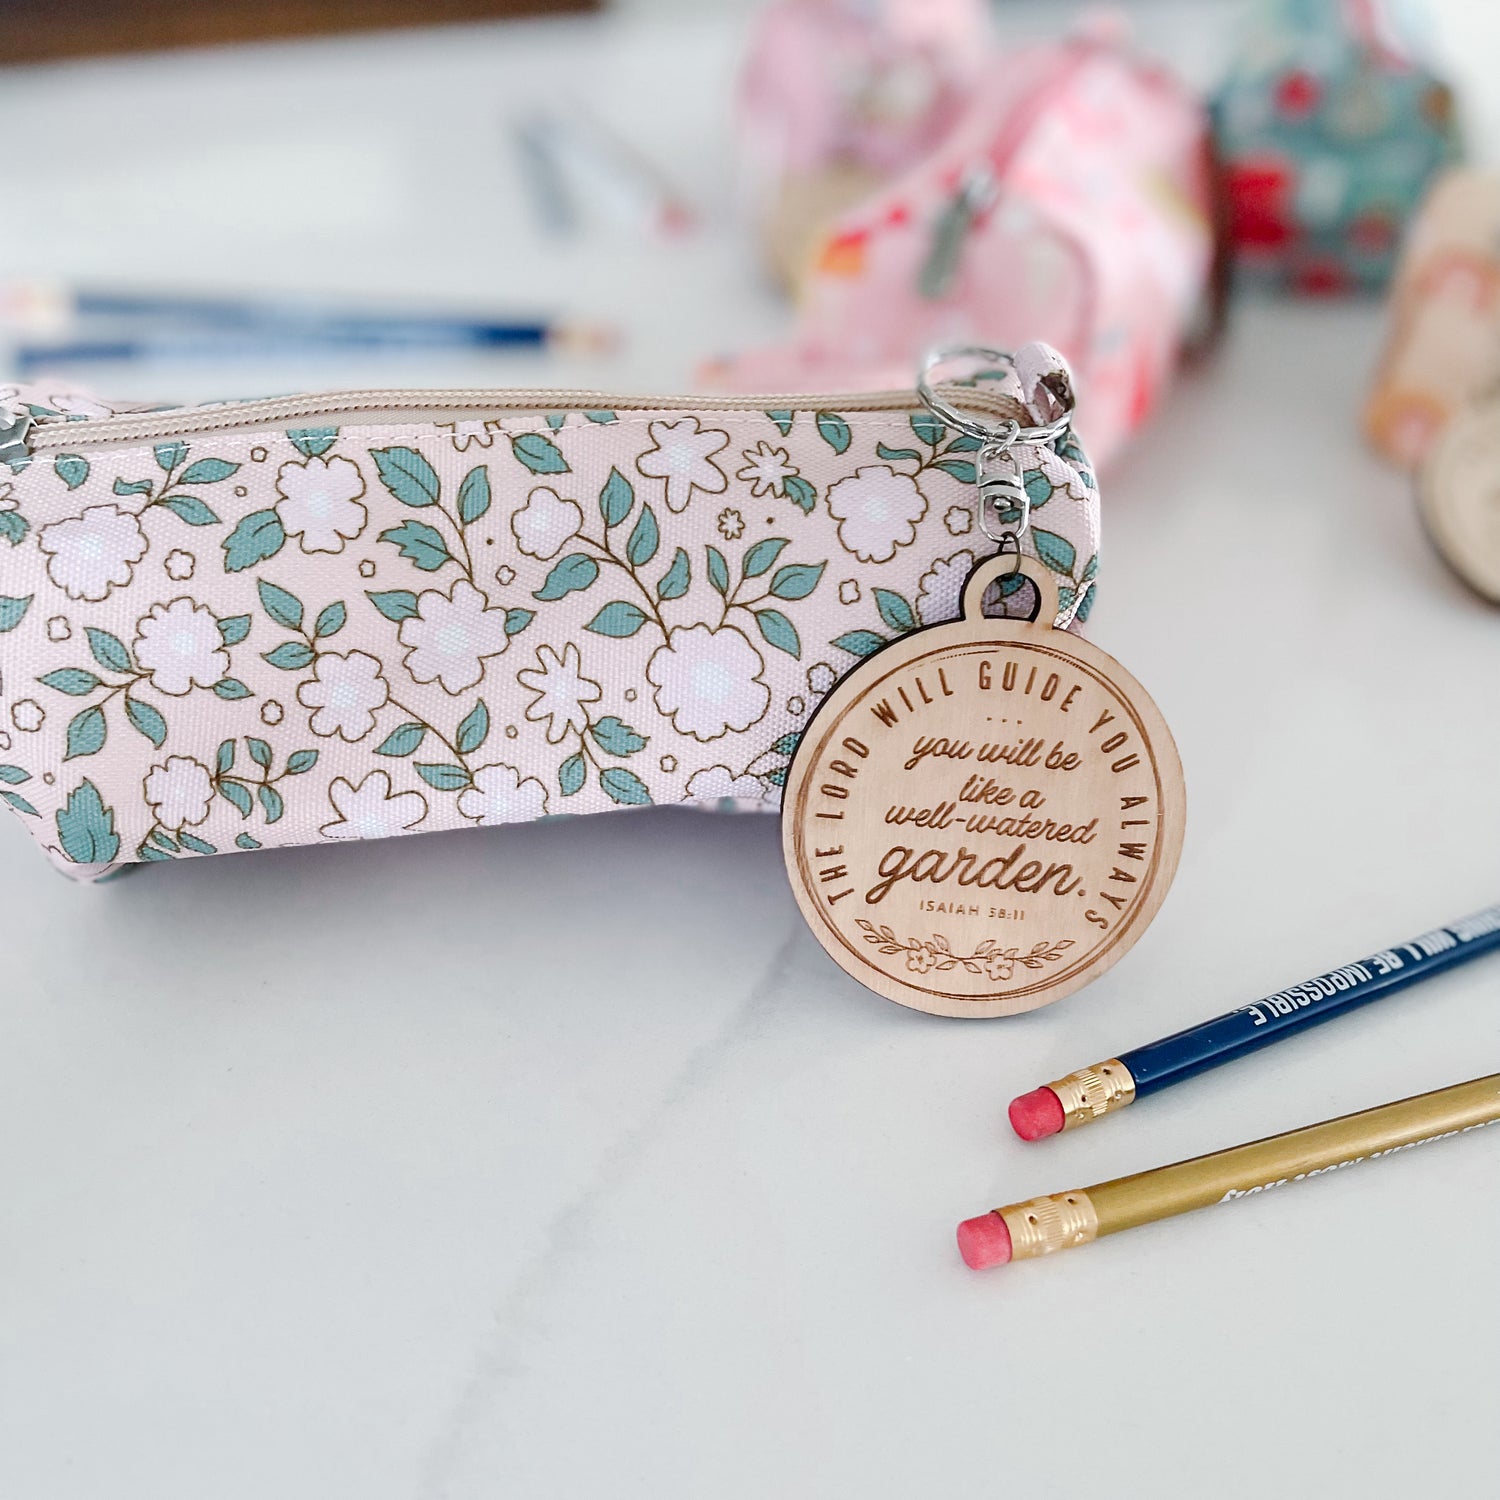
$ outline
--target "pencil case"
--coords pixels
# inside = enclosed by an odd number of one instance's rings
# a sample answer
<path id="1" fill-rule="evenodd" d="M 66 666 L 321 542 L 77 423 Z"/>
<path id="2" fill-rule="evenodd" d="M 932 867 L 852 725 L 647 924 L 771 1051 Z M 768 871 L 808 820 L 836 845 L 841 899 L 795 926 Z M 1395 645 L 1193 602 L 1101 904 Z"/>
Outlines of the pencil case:
<path id="1" fill-rule="evenodd" d="M 798 732 L 845 669 L 899 633 L 956 615 L 960 588 L 976 558 L 995 549 L 976 525 L 976 439 L 946 427 L 909 390 L 820 397 L 611 397 L 576 391 L 367 391 L 122 414 L 70 395 L 0 387 L 0 797 L 58 865 L 91 878 L 128 864 L 664 804 L 775 809 Z M 1098 493 L 1084 452 L 1070 435 L 1057 448 L 1020 448 L 1032 521 L 1025 546 L 1051 569 L 1079 622 L 1092 606 L 1098 548 Z M 1004 379 L 951 388 L 954 398 L 988 418 L 1034 421 L 1062 367 L 1052 350 L 1031 348 Z"/>

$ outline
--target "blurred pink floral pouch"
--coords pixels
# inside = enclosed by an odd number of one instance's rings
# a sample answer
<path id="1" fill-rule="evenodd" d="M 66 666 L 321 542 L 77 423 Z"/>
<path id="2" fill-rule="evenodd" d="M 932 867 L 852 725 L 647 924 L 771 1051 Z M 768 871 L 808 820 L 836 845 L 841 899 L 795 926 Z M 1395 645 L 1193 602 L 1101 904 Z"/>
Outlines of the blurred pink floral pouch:
<path id="1" fill-rule="evenodd" d="M 955 616 L 965 574 L 993 546 L 976 525 L 976 440 L 945 426 L 908 391 L 829 397 L 607 397 L 577 392 L 368 392 L 129 412 L 51 388 L 4 388 L 0 402 L 0 797 L 57 865 L 91 879 L 125 865 L 664 804 L 775 810 L 790 754 L 809 715 L 845 670 L 898 634 Z M 1024 545 L 1056 573 L 1066 608 L 1086 618 L 1098 561 L 1099 495 L 1086 457 L 1070 435 L 1056 447 L 1021 449 L 1033 521 Z M 997 417 L 1034 418 L 1047 393 L 1023 378 L 1057 358 L 1045 349 L 1002 381 L 971 385 L 958 398 Z"/>

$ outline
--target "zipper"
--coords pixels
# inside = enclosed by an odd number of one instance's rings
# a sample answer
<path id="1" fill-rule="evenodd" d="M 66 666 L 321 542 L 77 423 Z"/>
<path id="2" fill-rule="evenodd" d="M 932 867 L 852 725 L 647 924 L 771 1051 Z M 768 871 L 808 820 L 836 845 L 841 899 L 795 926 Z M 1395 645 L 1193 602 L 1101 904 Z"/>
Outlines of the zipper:
<path id="1" fill-rule="evenodd" d="M 754 410 L 868 412 L 921 410 L 925 402 L 915 389 L 849 393 L 722 395 L 619 395 L 579 389 L 547 390 L 460 388 L 444 390 L 360 390 L 195 406 L 81 421 L 34 419 L 28 413 L 2 412 L 11 422 L 0 421 L 0 461 L 43 452 L 203 435 L 296 422 L 336 421 L 353 415 L 372 421 L 467 419 L 502 413 L 544 413 L 561 410 L 700 412 Z M 1017 401 L 981 385 L 941 387 L 950 399 L 977 414 L 1001 420 L 1026 420 Z"/>

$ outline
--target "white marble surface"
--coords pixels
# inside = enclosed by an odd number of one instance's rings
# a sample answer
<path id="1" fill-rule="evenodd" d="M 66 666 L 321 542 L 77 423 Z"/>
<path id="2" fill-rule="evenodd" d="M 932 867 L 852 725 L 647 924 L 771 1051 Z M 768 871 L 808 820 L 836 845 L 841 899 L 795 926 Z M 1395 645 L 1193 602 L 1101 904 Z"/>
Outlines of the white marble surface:
<path id="1" fill-rule="evenodd" d="M 1497 970 L 1481 964 L 1081 1134 L 1027 1149 L 1003 1128 L 1012 1092 L 1500 897 L 1500 618 L 1467 596 L 1428 553 L 1404 483 L 1361 452 L 1354 416 L 1380 330 L 1368 307 L 1247 306 L 1218 362 L 1189 376 L 1107 487 L 1104 591 L 1092 633 L 1149 684 L 1176 730 L 1190 781 L 1190 831 L 1178 886 L 1139 948 L 1089 992 L 1014 1022 L 941 1023 L 873 999 L 834 969 L 802 926 L 784 884 L 773 822 L 663 813 L 160 867 L 93 891 L 52 876 L 11 821 L 0 829 L 0 1492 L 9 1500 L 521 1500 L 911 1496 L 950 1492 L 1389 1496 L 1486 1492 L 1498 1464 L 1496 1141 L 1480 1135 L 1285 1193 L 1125 1235 L 1068 1258 L 976 1277 L 957 1262 L 952 1224 L 994 1203 L 1088 1182 L 1495 1069 Z M 715 210 L 724 200 L 722 133 L 702 130 L 724 78 L 731 30 L 710 17 L 672 26 L 639 15 L 618 21 L 87 65 L 0 76 L 0 134 L 33 168 L 0 224 L 0 269 L 483 294 L 574 292 L 579 310 L 623 310 L 635 338 L 617 364 L 545 375 L 654 384 L 780 317 L 725 229 L 668 253 L 623 240 L 556 251 L 533 243 L 504 199 L 496 120 L 517 101 L 577 87 L 630 115 L 644 144 L 676 143 L 682 178 Z M 219 389 L 313 383 L 307 371 L 212 372 Z M 198 395 L 211 373 L 140 369 L 130 379 Z"/>

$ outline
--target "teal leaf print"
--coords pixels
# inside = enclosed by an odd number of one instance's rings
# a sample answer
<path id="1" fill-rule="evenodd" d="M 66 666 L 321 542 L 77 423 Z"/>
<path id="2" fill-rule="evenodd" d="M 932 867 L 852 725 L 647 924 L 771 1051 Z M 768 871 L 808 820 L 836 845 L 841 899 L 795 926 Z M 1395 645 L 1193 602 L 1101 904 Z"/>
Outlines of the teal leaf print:
<path id="1" fill-rule="evenodd" d="M 821 410 L 816 415 L 817 430 L 835 453 L 841 455 L 847 451 L 852 441 L 852 433 L 848 423 L 840 414 Z"/>
<path id="2" fill-rule="evenodd" d="M 409 519 L 399 526 L 380 533 L 380 540 L 398 545 L 401 555 L 411 560 L 420 571 L 434 572 L 453 559 L 442 536 L 437 530 L 423 522 Z"/>
<path id="3" fill-rule="evenodd" d="M 222 544 L 225 555 L 225 571 L 230 573 L 242 571 L 276 555 L 285 544 L 286 535 L 277 512 L 271 509 L 253 513 L 243 518 Z"/>
<path id="4" fill-rule="evenodd" d="M 615 601 L 604 606 L 584 628 L 592 632 L 613 638 L 627 638 L 635 635 L 646 622 L 647 616 L 639 606 L 626 601 Z"/>
<path id="5" fill-rule="evenodd" d="M 909 423 L 916 437 L 928 446 L 935 449 L 942 441 L 946 434 L 946 425 L 930 412 L 924 410 L 910 414 Z"/>
<path id="6" fill-rule="evenodd" d="M 375 750 L 375 754 L 384 756 L 403 757 L 413 754 L 421 745 L 427 734 L 426 726 L 414 722 L 401 725 L 389 734 L 386 738 Z"/>
<path id="7" fill-rule="evenodd" d="M 187 444 L 180 439 L 156 445 L 153 451 L 157 463 L 164 473 L 169 474 L 186 460 L 188 451 Z"/>
<path id="8" fill-rule="evenodd" d="M 288 640 L 270 651 L 262 654 L 263 658 L 269 664 L 282 670 L 293 671 L 300 671 L 311 665 L 315 658 L 314 649 L 304 641 L 296 640 Z"/>
<path id="9" fill-rule="evenodd" d="M 742 576 L 746 578 L 758 577 L 766 573 L 773 566 L 781 552 L 789 543 L 789 539 L 772 537 L 756 543 L 746 554 L 742 563 Z"/>
<path id="10" fill-rule="evenodd" d="M 31 603 L 34 596 L 12 597 L 0 596 L 0 634 L 14 630 L 22 621 Z"/>
<path id="11" fill-rule="evenodd" d="M 1038 558 L 1053 571 L 1072 577 L 1077 561 L 1076 550 L 1068 540 L 1048 530 L 1033 527 L 1031 534 Z"/>
<path id="12" fill-rule="evenodd" d="M 814 510 L 816 503 L 816 490 L 812 483 L 800 475 L 791 475 L 784 480 L 784 492 L 805 514 L 809 514 Z"/>
<path id="13" fill-rule="evenodd" d="M 543 602 L 554 602 L 570 593 L 587 589 L 596 581 L 599 571 L 597 563 L 585 554 L 575 552 L 560 560 L 550 571 L 541 589 L 533 593 L 534 598 Z"/>
<path id="14" fill-rule="evenodd" d="M 243 832 L 235 837 L 235 846 L 240 849 L 246 851 L 258 850 L 264 846 L 248 833 Z"/>
<path id="15" fill-rule="evenodd" d="M 285 774 L 290 775 L 301 775 L 311 770 L 316 764 L 320 753 L 314 749 L 304 749 L 294 752 L 288 759 Z"/>
<path id="16" fill-rule="evenodd" d="M 118 477 L 113 481 L 112 490 L 116 496 L 127 497 L 143 494 L 149 494 L 153 487 L 153 482 L 149 479 L 127 481 L 122 477 Z"/>
<path id="17" fill-rule="evenodd" d="M 94 659 L 107 670 L 123 673 L 133 672 L 133 665 L 129 652 L 121 640 L 110 632 L 94 627 L 86 627 L 86 636 Z"/>
<path id="18" fill-rule="evenodd" d="M 801 651 L 800 638 L 791 621 L 777 609 L 765 608 L 754 611 L 756 621 L 762 636 L 768 644 L 800 660 Z"/>
<path id="19" fill-rule="evenodd" d="M 341 600 L 329 605 L 318 614 L 313 633 L 316 639 L 326 639 L 338 633 L 344 626 L 347 620 L 347 612 L 345 604 Z"/>
<path id="20" fill-rule="evenodd" d="M 180 841 L 183 848 L 191 852 L 203 855 L 211 855 L 218 852 L 215 846 L 194 835 L 184 832 L 179 835 Z"/>
<path id="21" fill-rule="evenodd" d="M 186 495 L 170 495 L 159 502 L 190 526 L 202 526 L 219 524 L 220 518 L 205 502 L 196 496 Z"/>
<path id="22" fill-rule="evenodd" d="M 219 745 L 216 757 L 216 773 L 221 776 L 232 770 L 235 763 L 237 750 L 236 740 L 230 739 L 224 741 Z"/>
<path id="23" fill-rule="evenodd" d="M 85 779 L 70 795 L 55 819 L 61 847 L 69 860 L 82 864 L 111 863 L 118 855 L 120 842 L 115 829 L 113 812 L 103 802 L 97 789 L 91 781 Z"/>
<path id="24" fill-rule="evenodd" d="M 975 464 L 970 460 L 942 458 L 936 461 L 932 466 L 947 473 L 959 481 L 972 484 L 977 482 L 977 470 Z"/>
<path id="25" fill-rule="evenodd" d="M 420 610 L 415 592 L 404 590 L 393 590 L 391 591 L 366 591 L 366 596 L 380 613 L 390 621 L 399 622 L 416 616 Z"/>
<path id="26" fill-rule="evenodd" d="M 584 755 L 580 752 L 569 757 L 559 766 L 559 784 L 562 795 L 566 797 L 576 794 L 585 784 L 587 771 L 587 767 Z"/>
<path id="27" fill-rule="evenodd" d="M 599 506 L 606 528 L 612 528 L 620 524 L 626 519 L 634 505 L 635 496 L 632 484 L 613 466 L 599 496 Z"/>
<path id="28" fill-rule="evenodd" d="M 512 608 L 507 610 L 504 626 L 505 632 L 508 637 L 512 637 L 524 631 L 535 617 L 535 612 L 522 608 Z"/>
<path id="29" fill-rule="evenodd" d="M 549 429 L 553 431 L 559 430 L 565 425 L 566 413 L 562 412 L 547 413 L 545 420 Z"/>
<path id="30" fill-rule="evenodd" d="M 54 461 L 54 467 L 57 474 L 70 492 L 78 489 L 88 478 L 90 471 L 89 461 L 80 455 L 72 454 L 58 454 Z"/>
<path id="31" fill-rule="evenodd" d="M 17 510 L 0 512 L 0 537 L 16 547 L 24 540 L 30 529 L 30 524 Z"/>
<path id="32" fill-rule="evenodd" d="M 429 786 L 441 791 L 453 791 L 465 789 L 473 783 L 470 773 L 464 767 L 454 764 L 426 764 L 418 763 L 415 767 L 419 775 Z"/>
<path id="33" fill-rule="evenodd" d="M 488 709 L 483 700 L 479 700 L 473 709 L 459 725 L 455 738 L 455 745 L 460 753 L 466 755 L 474 753 L 483 745 L 490 732 L 490 721 Z"/>
<path id="34" fill-rule="evenodd" d="M 208 484 L 221 482 L 236 473 L 241 466 L 237 463 L 231 462 L 218 458 L 209 457 L 195 461 L 178 479 L 177 483 L 190 484 Z"/>
<path id="35" fill-rule="evenodd" d="M 895 448 L 887 445 L 882 441 L 878 441 L 876 447 L 876 452 L 878 457 L 890 463 L 909 460 L 920 462 L 922 457 L 918 450 L 906 448 Z"/>
<path id="36" fill-rule="evenodd" d="M 23 784 L 31 779 L 31 774 L 20 767 L 12 765 L 0 764 L 0 783 L 15 785 Z"/>
<path id="37" fill-rule="evenodd" d="M 161 748 L 167 736 L 167 725 L 162 715 L 151 705 L 127 695 L 124 701 L 125 710 L 129 723 L 157 748 Z"/>
<path id="38" fill-rule="evenodd" d="M 144 862 L 159 862 L 170 861 L 173 856 L 148 844 L 143 844 L 137 848 L 138 858 Z"/>
<path id="39" fill-rule="evenodd" d="M 1074 618 L 1080 622 L 1086 622 L 1093 608 L 1097 595 L 1097 587 L 1091 582 L 1087 587 L 1083 600 L 1075 613 Z"/>
<path id="40" fill-rule="evenodd" d="M 307 459 L 321 457 L 334 443 L 338 434 L 338 428 L 326 427 L 322 428 L 306 428 L 289 430 L 286 435 L 295 448 Z"/>
<path id="41" fill-rule="evenodd" d="M 782 436 L 786 436 L 790 433 L 795 417 L 795 412 L 790 409 L 767 410 L 766 416 L 773 421 Z"/>
<path id="42" fill-rule="evenodd" d="M 544 435 L 537 432 L 511 436 L 513 454 L 527 469 L 536 474 L 553 474 L 570 472 L 569 466 L 554 443 Z"/>
<path id="43" fill-rule="evenodd" d="M 980 451 L 983 445 L 979 437 L 970 434 L 964 433 L 957 436 L 944 450 L 946 454 L 965 453 L 974 453 Z"/>
<path id="44" fill-rule="evenodd" d="M 253 802 L 249 789 L 237 781 L 221 781 L 218 785 L 219 794 L 239 811 L 243 817 L 249 818 L 253 810 Z"/>
<path id="45" fill-rule="evenodd" d="M 723 555 L 714 547 L 710 545 L 706 547 L 708 576 L 711 584 L 721 596 L 727 596 L 730 585 L 729 571 Z"/>
<path id="46" fill-rule="evenodd" d="M 273 754 L 271 746 L 265 740 L 254 737 L 246 737 L 246 744 L 253 761 L 264 769 L 270 770 L 273 760 Z"/>
<path id="47" fill-rule="evenodd" d="M 481 464 L 470 470 L 461 483 L 458 494 L 458 510 L 462 524 L 467 527 L 482 518 L 490 509 L 492 498 L 491 489 L 486 466 Z"/>
<path id="48" fill-rule="evenodd" d="M 65 760 L 91 756 L 102 750 L 107 738 L 107 725 L 103 709 L 96 705 L 84 709 L 70 721 L 67 727 Z"/>
<path id="49" fill-rule="evenodd" d="M 257 581 L 257 589 L 263 608 L 274 622 L 292 630 L 301 630 L 304 617 L 304 606 L 299 598 L 282 588 L 262 579 Z"/>
<path id="50" fill-rule="evenodd" d="M 620 805 L 650 805 L 652 800 L 646 787 L 636 774 L 623 767 L 609 767 L 600 774 L 601 785 L 612 800 Z"/>
<path id="51" fill-rule="evenodd" d="M 1078 576 L 1081 582 L 1091 582 L 1097 577 L 1098 563 L 1098 554 L 1094 553 L 1090 558 L 1082 571 Z"/>
<path id="52" fill-rule="evenodd" d="M 659 548 L 660 538 L 658 522 L 651 507 L 646 505 L 630 534 L 626 549 L 627 558 L 633 567 L 643 567 L 654 558 Z"/>
<path id="53" fill-rule="evenodd" d="M 285 809 L 284 799 L 278 790 L 268 783 L 263 783 L 257 789 L 257 794 L 268 824 L 273 824 L 281 818 Z"/>
<path id="54" fill-rule="evenodd" d="M 85 696 L 101 685 L 101 679 L 91 672 L 78 668 L 63 668 L 48 673 L 36 679 L 44 685 L 71 696 Z"/>
<path id="55" fill-rule="evenodd" d="M 0 799 L 17 812 L 23 814 L 35 817 L 40 817 L 38 810 L 21 794 L 11 791 L 0 791 Z"/>
<path id="56" fill-rule="evenodd" d="M 776 741 L 771 750 L 772 754 L 789 757 L 794 753 L 801 737 L 801 732 L 795 730 L 789 732 Z"/>
<path id="57" fill-rule="evenodd" d="M 884 639 L 871 631 L 857 630 L 838 637 L 831 642 L 832 645 L 857 657 L 866 657 L 880 650 L 887 643 Z"/>
<path id="58" fill-rule="evenodd" d="M 659 599 L 664 601 L 677 599 L 686 593 L 690 585 L 690 561 L 687 553 L 683 548 L 678 548 L 668 571 L 663 577 L 657 589 Z"/>
<path id="59" fill-rule="evenodd" d="M 918 623 L 911 605 L 902 595 L 890 590 L 877 588 L 873 591 L 878 612 L 887 626 L 898 633 L 910 631 L 916 628 Z"/>
<path id="60" fill-rule="evenodd" d="M 248 635 L 251 627 L 251 616 L 247 614 L 223 618 L 218 621 L 221 638 L 225 646 L 232 646 L 242 643 Z"/>
<path id="61" fill-rule="evenodd" d="M 371 451 L 382 483 L 395 499 L 409 507 L 422 508 L 439 503 L 440 485 L 436 472 L 424 456 L 412 448 L 399 446 Z"/>
<path id="62" fill-rule="evenodd" d="M 239 680 L 231 677 L 225 677 L 213 685 L 213 692 L 221 699 L 227 701 L 236 701 L 252 696 L 251 690 Z"/>
<path id="63" fill-rule="evenodd" d="M 160 828 L 156 828 L 152 831 L 148 842 L 172 853 L 178 852 L 180 846 L 177 841 Z"/>
<path id="64" fill-rule="evenodd" d="M 1024 475 L 1024 488 L 1033 509 L 1042 507 L 1051 497 L 1054 488 L 1046 475 L 1039 470 L 1031 470 Z"/>
<path id="65" fill-rule="evenodd" d="M 791 564 L 778 569 L 773 577 L 770 592 L 777 599 L 792 601 L 803 599 L 814 591 L 826 567 L 826 562 L 815 565 L 801 564 Z"/>
<path id="66" fill-rule="evenodd" d="M 606 425 L 613 423 L 618 420 L 616 413 L 610 410 L 594 410 L 584 412 L 585 418 L 592 423 Z"/>
<path id="67" fill-rule="evenodd" d="M 596 744 L 609 755 L 628 756 L 637 753 L 647 745 L 648 739 L 613 715 L 602 718 L 590 725 L 589 731 Z"/>

